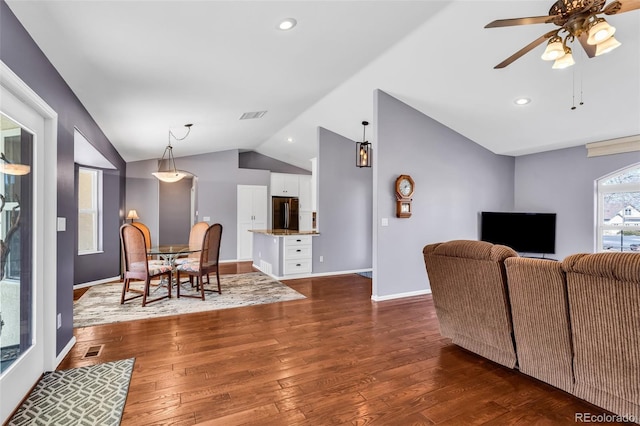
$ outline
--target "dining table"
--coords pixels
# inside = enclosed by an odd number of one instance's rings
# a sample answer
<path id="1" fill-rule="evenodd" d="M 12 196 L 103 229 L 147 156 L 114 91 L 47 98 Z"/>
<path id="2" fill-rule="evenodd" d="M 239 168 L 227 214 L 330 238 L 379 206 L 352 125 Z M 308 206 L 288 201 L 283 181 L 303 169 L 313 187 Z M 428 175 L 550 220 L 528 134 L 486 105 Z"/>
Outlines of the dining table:
<path id="1" fill-rule="evenodd" d="M 172 267 L 172 272 L 176 273 L 176 267 L 175 262 L 177 258 L 201 251 L 202 247 L 200 245 L 196 246 L 187 244 L 171 244 L 167 245 L 161 245 L 153 246 L 146 251 L 149 256 L 158 256 L 166 264 Z M 160 283 L 159 288 L 161 287 L 168 286 L 167 280 L 163 278 Z M 177 285 L 177 279 L 173 277 L 173 281 L 172 285 Z"/>

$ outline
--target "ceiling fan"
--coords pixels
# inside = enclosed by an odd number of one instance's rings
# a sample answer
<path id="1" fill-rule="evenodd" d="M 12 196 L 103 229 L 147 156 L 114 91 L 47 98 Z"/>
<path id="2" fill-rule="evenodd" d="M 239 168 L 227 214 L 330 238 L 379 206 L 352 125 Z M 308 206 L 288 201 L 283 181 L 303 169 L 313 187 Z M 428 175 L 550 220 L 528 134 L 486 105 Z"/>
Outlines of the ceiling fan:
<path id="1" fill-rule="evenodd" d="M 589 58 L 609 52 L 622 44 L 613 37 L 616 28 L 609 25 L 604 18 L 597 15 L 613 15 L 640 9 L 640 0 L 614 0 L 605 6 L 606 0 L 557 0 L 550 9 L 548 15 L 542 16 L 495 20 L 484 27 L 489 28 L 546 23 L 552 23 L 559 27 L 546 33 L 518 51 L 494 67 L 495 69 L 504 68 L 548 39 L 547 46 L 542 56 L 543 60 L 555 61 L 553 67 L 557 69 L 565 68 L 574 64 L 571 48 L 566 44 L 578 39 Z"/>

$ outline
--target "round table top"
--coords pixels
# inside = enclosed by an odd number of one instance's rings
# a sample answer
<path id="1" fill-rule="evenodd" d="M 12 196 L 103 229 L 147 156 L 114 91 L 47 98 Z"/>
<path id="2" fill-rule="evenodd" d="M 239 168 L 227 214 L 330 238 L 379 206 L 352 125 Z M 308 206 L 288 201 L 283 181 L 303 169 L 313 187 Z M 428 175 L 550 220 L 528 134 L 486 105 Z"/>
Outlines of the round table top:
<path id="1" fill-rule="evenodd" d="M 160 255 L 183 254 L 187 254 L 201 251 L 201 246 L 189 246 L 189 244 L 173 244 L 171 245 L 161 245 L 152 247 L 146 252 L 150 255 Z"/>

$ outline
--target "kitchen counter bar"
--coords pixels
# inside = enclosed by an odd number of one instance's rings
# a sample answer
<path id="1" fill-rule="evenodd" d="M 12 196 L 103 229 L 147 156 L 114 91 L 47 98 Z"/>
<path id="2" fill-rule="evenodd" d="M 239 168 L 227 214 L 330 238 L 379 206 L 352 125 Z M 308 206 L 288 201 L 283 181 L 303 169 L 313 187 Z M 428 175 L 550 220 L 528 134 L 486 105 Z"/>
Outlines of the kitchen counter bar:
<path id="1" fill-rule="evenodd" d="M 320 234 L 316 231 L 303 231 L 283 229 L 264 229 L 262 230 L 250 230 L 250 232 L 267 235 L 272 236 L 291 236 L 310 235 L 315 236 Z"/>

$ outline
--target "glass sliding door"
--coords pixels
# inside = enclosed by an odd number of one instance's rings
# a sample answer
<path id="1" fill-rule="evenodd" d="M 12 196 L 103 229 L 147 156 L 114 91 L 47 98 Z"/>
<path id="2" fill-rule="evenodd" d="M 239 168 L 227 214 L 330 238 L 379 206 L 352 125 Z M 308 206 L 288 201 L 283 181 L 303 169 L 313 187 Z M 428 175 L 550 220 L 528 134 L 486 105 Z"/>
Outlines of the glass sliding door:
<path id="1" fill-rule="evenodd" d="M 33 338 L 33 311 L 34 301 L 32 271 L 33 238 L 31 234 L 33 227 L 33 180 L 31 171 L 33 154 L 33 135 L 7 116 L 0 112 L 0 374 L 2 374 L 32 346 Z"/>

